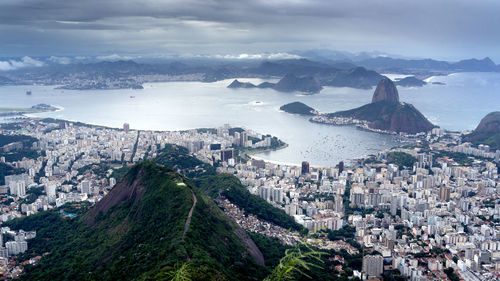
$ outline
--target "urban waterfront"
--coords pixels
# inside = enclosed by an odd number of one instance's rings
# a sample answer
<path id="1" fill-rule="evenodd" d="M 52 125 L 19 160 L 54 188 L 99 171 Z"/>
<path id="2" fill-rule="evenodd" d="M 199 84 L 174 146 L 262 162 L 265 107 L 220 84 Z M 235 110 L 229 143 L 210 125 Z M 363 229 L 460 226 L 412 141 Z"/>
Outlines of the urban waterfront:
<path id="1" fill-rule="evenodd" d="M 217 127 L 227 123 L 255 131 L 269 133 L 278 137 L 288 144 L 288 148 L 260 154 L 262 158 L 269 160 L 297 164 L 304 160 L 309 161 L 312 165 L 329 166 L 344 160 L 350 160 L 401 144 L 396 136 L 366 132 L 350 126 L 332 126 L 310 123 L 307 117 L 288 114 L 279 110 L 281 105 L 294 101 L 301 101 L 321 112 L 331 112 L 353 108 L 364 104 L 370 100 L 373 90 L 366 90 L 326 87 L 321 93 L 314 95 L 304 95 L 289 93 L 282 93 L 269 89 L 231 89 L 225 88 L 232 80 L 226 80 L 213 83 L 189 82 L 154 83 L 144 85 L 145 90 L 101 90 L 77 91 L 56 89 L 52 86 L 10 86 L 0 87 L 0 101 L 4 107 L 29 107 L 40 102 L 62 107 L 60 111 L 35 114 L 34 116 L 57 118 L 113 127 L 121 127 L 124 122 L 130 123 L 133 129 L 156 130 L 181 130 L 208 127 Z M 443 82 L 447 85 L 429 84 L 423 87 L 399 88 L 402 101 L 412 103 L 435 124 L 449 130 L 471 130 L 477 125 L 482 116 L 491 111 L 499 104 L 500 74 L 494 73 L 460 73 L 447 76 L 429 77 L 428 82 Z M 30 97 L 24 94 L 28 88 L 34 93 Z M 261 79 L 241 79 L 257 83 Z"/>

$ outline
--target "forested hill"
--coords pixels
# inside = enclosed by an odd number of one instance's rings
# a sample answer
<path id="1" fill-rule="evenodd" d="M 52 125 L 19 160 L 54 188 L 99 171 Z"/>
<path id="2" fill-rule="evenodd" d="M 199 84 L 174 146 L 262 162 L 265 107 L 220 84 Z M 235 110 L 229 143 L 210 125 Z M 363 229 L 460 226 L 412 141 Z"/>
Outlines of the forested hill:
<path id="1" fill-rule="evenodd" d="M 37 230 L 37 238 L 30 240 L 30 253 L 44 256 L 38 265 L 26 267 L 26 273 L 20 280 L 157 280 L 165 277 L 174 269 L 176 264 L 189 261 L 192 267 L 191 274 L 193 280 L 212 280 L 219 277 L 229 280 L 262 280 L 268 272 L 259 264 L 257 257 L 262 255 L 251 239 L 237 226 L 231 222 L 211 200 L 196 188 L 190 180 L 169 169 L 148 161 L 132 168 L 107 196 L 87 211 L 82 210 L 80 216 L 74 219 L 64 218 L 55 210 L 41 213 L 10 222 L 9 226 L 14 229 Z M 193 209 L 189 224 L 187 223 L 191 208 Z"/>

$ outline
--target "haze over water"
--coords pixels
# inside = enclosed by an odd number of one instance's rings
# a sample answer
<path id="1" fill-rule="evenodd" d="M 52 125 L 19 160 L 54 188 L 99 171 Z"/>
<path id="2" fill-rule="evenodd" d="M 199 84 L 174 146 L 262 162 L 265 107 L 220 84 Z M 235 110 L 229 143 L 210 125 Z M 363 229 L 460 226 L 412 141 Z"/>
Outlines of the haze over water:
<path id="1" fill-rule="evenodd" d="M 294 93 L 282 93 L 269 89 L 231 89 L 225 88 L 232 80 L 226 80 L 213 83 L 189 82 L 177 82 L 144 84 L 144 90 L 95 90 L 87 91 L 57 90 L 52 86 L 16 86 L 0 87 L 0 99 L 1 107 L 28 107 L 40 103 L 45 103 L 63 107 L 62 111 L 38 114 L 36 116 L 57 118 L 115 127 L 121 127 L 124 122 L 128 122 L 134 129 L 157 130 L 180 130 L 205 127 L 217 127 L 227 123 L 262 133 L 275 135 L 290 145 L 288 148 L 259 155 L 264 158 L 270 160 L 297 164 L 305 160 L 314 165 L 329 166 L 337 164 L 340 160 L 347 160 L 373 153 L 400 144 L 395 136 L 367 132 L 348 126 L 333 126 L 311 123 L 307 117 L 292 115 L 279 111 L 281 105 L 298 100 L 324 113 L 349 109 L 371 102 L 373 90 L 365 90 L 327 87 L 317 95 L 306 96 Z M 432 77 L 429 81 L 446 83 L 446 85 L 428 85 L 421 88 L 398 88 L 401 101 L 411 103 L 435 124 L 449 130 L 469 130 L 475 128 L 482 117 L 491 111 L 500 110 L 500 73 L 461 73 L 448 76 Z M 258 79 L 239 79 L 241 81 L 262 82 Z M 33 96 L 24 95 L 27 89 L 32 89 Z"/>

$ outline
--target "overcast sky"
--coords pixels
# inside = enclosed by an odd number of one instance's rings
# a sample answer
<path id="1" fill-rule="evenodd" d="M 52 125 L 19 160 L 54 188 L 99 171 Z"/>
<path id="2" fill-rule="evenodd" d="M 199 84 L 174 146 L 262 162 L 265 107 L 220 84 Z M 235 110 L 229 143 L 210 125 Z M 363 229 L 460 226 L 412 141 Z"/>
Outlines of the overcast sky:
<path id="1" fill-rule="evenodd" d="M 130 54 L 156 55 L 181 54 L 230 54 L 272 52 L 325 48 L 355 52 L 375 50 L 409 56 L 454 59 L 489 56 L 500 64 L 500 0 L 423 0 L 413 1 L 391 0 L 224 0 L 57 0 L 1 0 L 0 5 L 0 56 L 60 56 Z"/>

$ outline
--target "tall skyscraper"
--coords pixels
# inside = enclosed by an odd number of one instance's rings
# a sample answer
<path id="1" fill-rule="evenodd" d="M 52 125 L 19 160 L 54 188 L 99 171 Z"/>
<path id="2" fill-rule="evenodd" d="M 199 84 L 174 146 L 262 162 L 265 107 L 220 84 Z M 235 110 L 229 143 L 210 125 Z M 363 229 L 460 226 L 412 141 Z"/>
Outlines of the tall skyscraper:
<path id="1" fill-rule="evenodd" d="M 339 173 L 342 173 L 344 170 L 344 163 L 345 162 L 341 161 L 339 163 Z"/>
<path id="2" fill-rule="evenodd" d="M 304 174 L 309 174 L 310 170 L 309 162 L 305 161 L 303 161 L 302 164 L 301 173 Z"/>
<path id="3" fill-rule="evenodd" d="M 123 126 L 123 131 L 124 129 L 125 133 L 129 133 L 128 132 L 130 129 L 130 127 L 128 123 L 124 123 Z"/>

